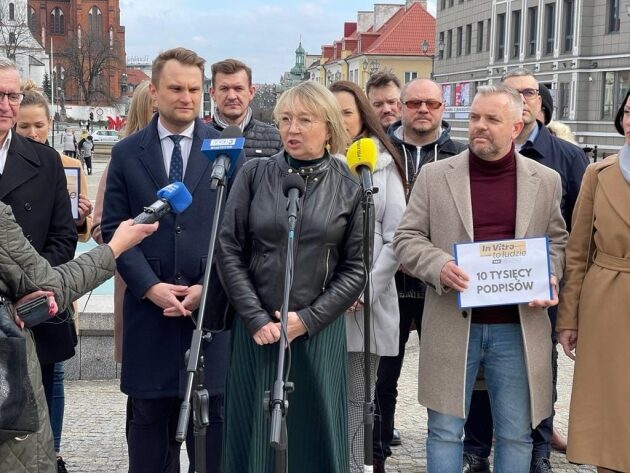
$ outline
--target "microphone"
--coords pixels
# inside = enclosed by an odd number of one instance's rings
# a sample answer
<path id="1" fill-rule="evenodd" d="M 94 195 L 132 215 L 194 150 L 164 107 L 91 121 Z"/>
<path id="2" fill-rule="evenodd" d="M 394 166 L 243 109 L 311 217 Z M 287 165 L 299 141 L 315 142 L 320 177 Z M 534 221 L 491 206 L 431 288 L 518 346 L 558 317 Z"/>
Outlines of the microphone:
<path id="1" fill-rule="evenodd" d="M 159 199 L 148 207 L 145 207 L 143 212 L 134 218 L 134 224 L 151 224 L 159 220 L 170 211 L 176 214 L 183 212 L 192 203 L 192 196 L 182 182 L 174 182 L 156 192 Z"/>
<path id="2" fill-rule="evenodd" d="M 211 178 L 211 188 L 215 189 L 219 182 L 223 182 L 226 177 L 230 178 L 232 173 L 231 166 L 231 162 L 237 160 L 244 147 L 245 140 L 239 127 L 231 125 L 225 128 L 218 139 L 208 139 L 204 140 L 201 150 L 204 155 L 213 163 Z"/>
<path id="3" fill-rule="evenodd" d="M 361 180 L 361 184 L 365 192 L 373 193 L 372 174 L 376 166 L 378 154 L 376 143 L 370 138 L 361 138 L 353 143 L 349 148 L 346 155 L 347 165 L 353 173 L 360 176 Z"/>
<path id="4" fill-rule="evenodd" d="M 306 186 L 303 178 L 297 174 L 289 173 L 283 181 L 283 193 L 288 199 L 287 207 L 289 220 L 289 227 L 290 231 L 294 231 L 297 218 L 297 214 L 299 210 L 299 199 L 303 196 Z"/>

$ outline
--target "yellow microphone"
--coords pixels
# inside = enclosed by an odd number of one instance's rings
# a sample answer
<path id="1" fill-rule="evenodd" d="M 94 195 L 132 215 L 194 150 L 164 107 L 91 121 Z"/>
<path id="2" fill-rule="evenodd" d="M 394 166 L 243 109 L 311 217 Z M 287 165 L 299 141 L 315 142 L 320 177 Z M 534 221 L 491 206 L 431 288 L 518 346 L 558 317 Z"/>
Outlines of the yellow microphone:
<path id="1" fill-rule="evenodd" d="M 373 192 L 372 175 L 376 166 L 378 155 L 378 150 L 375 141 L 370 138 L 361 138 L 353 143 L 349 148 L 346 155 L 347 165 L 354 174 L 360 176 L 363 189 L 367 192 Z"/>

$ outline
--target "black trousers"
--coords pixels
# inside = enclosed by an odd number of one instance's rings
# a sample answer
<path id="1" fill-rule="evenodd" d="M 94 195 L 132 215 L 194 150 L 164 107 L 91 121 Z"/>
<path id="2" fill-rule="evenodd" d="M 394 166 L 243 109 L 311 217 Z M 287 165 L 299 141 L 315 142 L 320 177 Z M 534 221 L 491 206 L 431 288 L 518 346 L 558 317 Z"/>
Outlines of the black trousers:
<path id="1" fill-rule="evenodd" d="M 465 426 L 464 452 L 483 458 L 489 458 L 491 450 L 493 437 L 492 415 L 488 392 L 485 390 L 473 391 L 469 412 Z M 552 410 L 552 415 L 544 420 L 533 430 L 531 435 L 533 442 L 532 461 L 542 457 L 549 459 L 551 452 L 551 440 L 553 433 L 553 418 L 556 410 Z M 556 346 L 555 330 L 552 330 L 552 355 L 553 401 L 554 405 L 557 398 L 557 387 L 558 353 Z M 554 324 L 556 318 L 552 318 L 552 328 Z"/>
<path id="2" fill-rule="evenodd" d="M 131 416 L 128 439 L 129 457 L 129 473 L 180 473 L 180 454 L 181 444 L 175 440 L 178 418 L 182 399 L 176 397 L 153 399 L 143 399 L 131 397 Z M 211 396 L 209 409 L 210 423 L 207 429 L 206 444 L 206 473 L 220 473 L 221 468 L 222 435 L 223 423 L 223 395 Z M 192 430 L 192 414 L 186 440 L 186 446 L 190 464 L 189 473 L 194 473 L 195 467 L 194 440 Z"/>
<path id="3" fill-rule="evenodd" d="M 415 322 L 416 330 L 420 339 L 424 299 L 400 298 L 399 303 L 400 319 L 399 352 L 398 356 L 381 357 L 378 368 L 375 395 L 375 415 L 373 431 L 373 458 L 380 460 L 384 460 L 392 454 L 390 447 L 393 432 L 396 401 L 398 392 L 397 385 L 403 363 L 406 344 L 409 338 L 410 329 L 413 321 Z"/>

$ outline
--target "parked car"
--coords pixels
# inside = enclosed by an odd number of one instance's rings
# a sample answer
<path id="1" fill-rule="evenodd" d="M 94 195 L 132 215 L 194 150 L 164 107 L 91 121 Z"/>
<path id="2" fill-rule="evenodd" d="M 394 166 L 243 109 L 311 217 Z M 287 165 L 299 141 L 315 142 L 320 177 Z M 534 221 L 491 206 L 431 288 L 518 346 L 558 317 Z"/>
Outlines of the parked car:
<path id="1" fill-rule="evenodd" d="M 96 143 L 115 143 L 119 141 L 119 136 L 117 130 L 96 130 L 92 132 L 93 142 Z"/>

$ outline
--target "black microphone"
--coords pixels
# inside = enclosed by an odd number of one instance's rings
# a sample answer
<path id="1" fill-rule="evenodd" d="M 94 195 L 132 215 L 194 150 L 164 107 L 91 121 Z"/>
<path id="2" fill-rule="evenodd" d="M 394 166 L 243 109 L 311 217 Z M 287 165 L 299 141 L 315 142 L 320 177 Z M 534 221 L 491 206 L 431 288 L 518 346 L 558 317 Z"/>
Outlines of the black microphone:
<path id="1" fill-rule="evenodd" d="M 192 196 L 182 182 L 175 182 L 159 190 L 157 193 L 158 200 L 148 207 L 145 207 L 143 212 L 134 218 L 134 224 L 151 224 L 157 221 L 170 211 L 176 214 L 183 212 L 192 203 Z"/>
<path id="2" fill-rule="evenodd" d="M 225 178 L 231 176 L 231 165 L 232 161 L 236 161 L 243 149 L 245 140 L 239 127 L 231 125 L 223 130 L 219 138 L 208 140 L 204 140 L 201 151 L 213 164 L 211 178 L 211 188 L 215 189 L 218 182 L 224 182 Z"/>
<path id="3" fill-rule="evenodd" d="M 288 199 L 287 207 L 289 220 L 289 227 L 290 231 L 294 231 L 299 209 L 299 199 L 303 196 L 306 186 L 303 178 L 299 174 L 289 173 L 283 181 L 283 193 Z"/>

